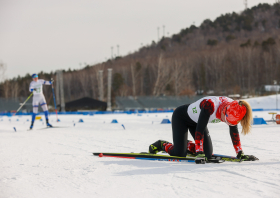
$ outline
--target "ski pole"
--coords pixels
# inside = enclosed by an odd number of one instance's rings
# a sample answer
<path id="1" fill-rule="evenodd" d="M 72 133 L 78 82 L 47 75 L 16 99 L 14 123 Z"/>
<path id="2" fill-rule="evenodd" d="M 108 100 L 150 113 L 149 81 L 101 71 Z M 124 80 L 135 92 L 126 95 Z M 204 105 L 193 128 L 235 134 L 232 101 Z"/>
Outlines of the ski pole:
<path id="1" fill-rule="evenodd" d="M 29 97 L 25 100 L 25 102 L 21 104 L 21 105 L 18 109 L 13 115 L 14 116 L 24 105 L 29 99 L 33 94 L 33 92 L 32 92 Z"/>
<path id="2" fill-rule="evenodd" d="M 54 102 L 56 115 L 57 119 L 57 123 L 58 121 L 58 117 L 56 103 L 55 96 L 53 84 L 53 78 L 51 78 L 52 82 L 52 90 Z"/>

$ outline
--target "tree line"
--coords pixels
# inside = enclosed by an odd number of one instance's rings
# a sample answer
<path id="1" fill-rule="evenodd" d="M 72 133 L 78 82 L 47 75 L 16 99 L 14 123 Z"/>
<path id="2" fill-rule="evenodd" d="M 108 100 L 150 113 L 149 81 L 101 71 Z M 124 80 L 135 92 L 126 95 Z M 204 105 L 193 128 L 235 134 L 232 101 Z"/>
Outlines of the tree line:
<path id="1" fill-rule="evenodd" d="M 273 5 L 260 4 L 239 14 L 235 13 L 222 15 L 213 21 L 207 19 L 198 27 L 193 25 L 170 37 L 164 37 L 157 43 L 153 41 L 150 45 L 144 46 L 137 51 L 123 57 L 116 57 L 95 65 L 89 65 L 82 69 L 74 71 L 63 71 L 65 102 L 85 97 L 99 98 L 98 85 L 98 71 L 103 69 L 103 76 L 105 100 L 107 92 L 107 68 L 113 68 L 112 85 L 112 97 L 121 96 L 151 96 L 170 95 L 174 96 L 193 95 L 199 90 L 203 90 L 204 94 L 211 93 L 217 95 L 240 94 L 260 95 L 262 85 L 272 84 L 273 80 L 280 82 L 280 30 L 280 5 L 277 3 Z M 10 98 L 25 97 L 29 95 L 28 89 L 31 78 L 28 73 L 26 76 L 7 80 L 1 83 L 0 97 Z M 48 73 L 40 72 L 38 78 L 55 79 L 55 73 Z M 44 91 L 47 96 L 51 96 L 51 87 L 45 86 Z"/>

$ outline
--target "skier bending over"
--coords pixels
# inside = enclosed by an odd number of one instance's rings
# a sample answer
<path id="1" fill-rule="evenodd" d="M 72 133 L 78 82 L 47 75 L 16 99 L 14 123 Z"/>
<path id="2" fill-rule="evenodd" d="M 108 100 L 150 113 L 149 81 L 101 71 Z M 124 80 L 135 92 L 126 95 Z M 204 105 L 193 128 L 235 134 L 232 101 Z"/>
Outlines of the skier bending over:
<path id="1" fill-rule="evenodd" d="M 207 126 L 208 123 L 213 123 L 224 122 L 229 126 L 229 130 L 233 145 L 239 159 L 243 159 L 253 161 L 259 159 L 252 155 L 244 155 L 241 145 L 237 124 L 240 122 L 242 126 L 242 134 L 246 135 L 250 132 L 252 120 L 252 110 L 249 104 L 245 101 L 235 101 L 227 97 L 209 96 L 211 97 L 205 97 L 193 103 L 181 106 L 176 108 L 172 116 L 173 144 L 163 140 L 159 140 L 149 146 L 149 152 L 155 154 L 160 151 L 165 151 L 172 156 L 179 156 L 184 157 L 190 153 L 196 155 L 196 157 L 201 157 L 210 159 L 213 153 L 213 146 Z M 195 143 L 188 140 L 188 129 L 195 141 Z"/>
<path id="2" fill-rule="evenodd" d="M 41 85 L 50 85 L 53 83 L 53 79 L 52 81 L 46 81 L 42 79 L 38 79 L 38 75 L 37 74 L 33 74 L 32 77 L 33 81 L 30 83 L 29 90 L 31 92 L 33 92 L 33 101 L 32 103 L 33 107 L 33 111 L 31 124 L 30 129 L 32 129 L 36 116 L 36 115 L 38 112 L 38 108 L 39 104 L 40 104 L 45 114 L 46 122 L 47 127 L 53 127 L 51 126 L 53 125 L 49 124 L 48 113 L 48 109 L 47 104 L 45 98 L 43 94 L 43 86 Z"/>

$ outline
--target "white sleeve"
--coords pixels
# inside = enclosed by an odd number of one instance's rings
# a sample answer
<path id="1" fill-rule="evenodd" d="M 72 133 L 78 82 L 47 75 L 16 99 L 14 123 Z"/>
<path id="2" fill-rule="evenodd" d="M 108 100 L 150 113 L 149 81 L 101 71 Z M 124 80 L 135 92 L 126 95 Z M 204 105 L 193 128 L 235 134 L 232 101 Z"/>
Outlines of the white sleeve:
<path id="1" fill-rule="evenodd" d="M 46 81 L 42 79 L 40 79 L 41 84 L 44 85 L 51 85 L 51 81 Z"/>
<path id="2" fill-rule="evenodd" d="M 51 81 L 45 81 L 45 83 L 43 84 L 47 85 L 51 85 L 52 84 Z"/>
<path id="3" fill-rule="evenodd" d="M 29 90 L 31 93 L 31 89 L 34 89 L 33 85 L 33 81 L 30 83 Z"/>

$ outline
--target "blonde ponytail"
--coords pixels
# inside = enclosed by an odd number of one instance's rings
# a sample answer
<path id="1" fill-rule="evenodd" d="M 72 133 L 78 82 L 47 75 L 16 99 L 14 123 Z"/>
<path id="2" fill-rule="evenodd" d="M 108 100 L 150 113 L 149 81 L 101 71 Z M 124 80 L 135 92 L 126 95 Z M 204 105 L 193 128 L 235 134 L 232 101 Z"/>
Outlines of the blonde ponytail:
<path id="1" fill-rule="evenodd" d="M 245 115 L 242 119 L 241 121 L 242 131 L 241 133 L 244 135 L 245 135 L 249 134 L 252 126 L 253 116 L 251 107 L 249 103 L 243 100 L 241 101 L 239 101 L 239 105 L 243 105 L 245 106 L 247 110 Z"/>

